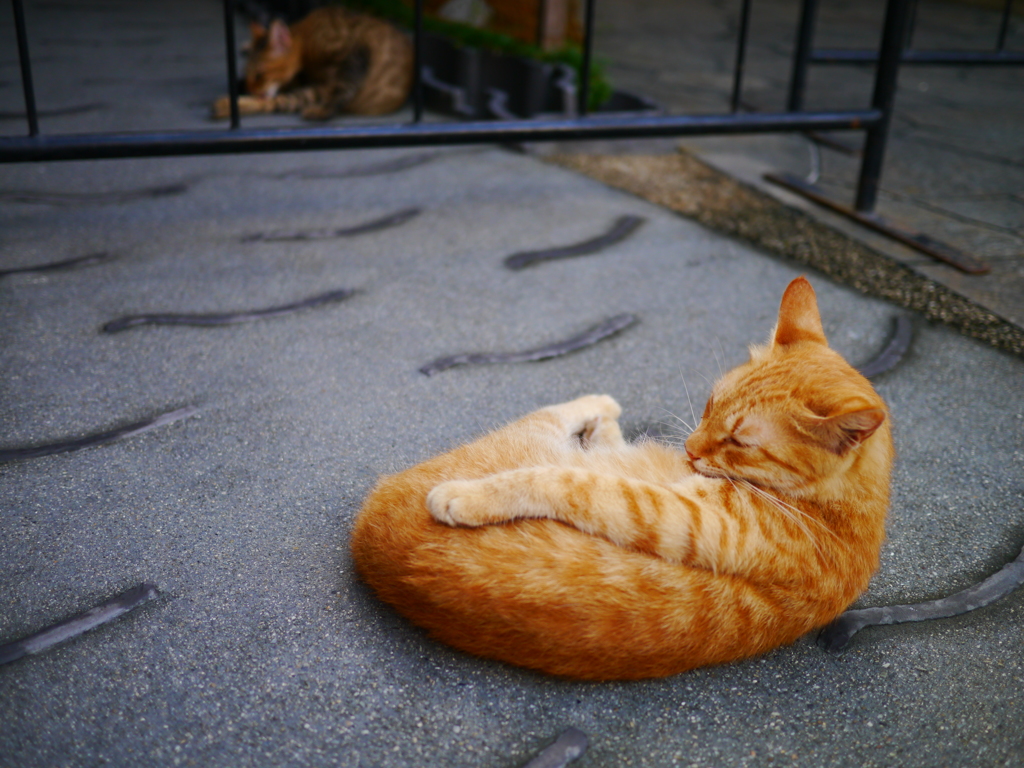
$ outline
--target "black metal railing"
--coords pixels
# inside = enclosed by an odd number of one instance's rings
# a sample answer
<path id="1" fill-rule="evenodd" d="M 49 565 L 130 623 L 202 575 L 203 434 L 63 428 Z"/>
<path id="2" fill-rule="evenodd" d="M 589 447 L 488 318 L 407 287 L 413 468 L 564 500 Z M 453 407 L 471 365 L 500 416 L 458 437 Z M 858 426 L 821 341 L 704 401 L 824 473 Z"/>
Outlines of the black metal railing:
<path id="1" fill-rule="evenodd" d="M 1007 50 L 1006 45 L 1012 8 L 1015 0 L 1004 0 L 995 46 L 992 50 L 956 50 L 914 49 L 913 35 L 917 17 L 917 0 L 911 0 L 907 15 L 900 59 L 900 64 L 915 65 L 949 65 L 953 66 L 976 65 L 1024 65 L 1024 51 Z M 845 48 L 813 49 L 814 25 L 820 0 L 802 0 L 801 18 L 787 105 L 790 111 L 799 111 L 803 108 L 807 69 L 810 64 L 842 65 L 847 64 L 870 64 L 879 61 L 881 52 L 867 49 Z"/>
<path id="2" fill-rule="evenodd" d="M 859 130 L 867 133 L 856 199 L 856 209 L 870 212 L 876 197 L 900 63 L 912 0 L 888 0 L 881 46 L 878 52 L 873 98 L 870 107 L 843 110 L 803 111 L 801 103 L 791 103 L 785 112 L 744 113 L 739 108 L 751 0 L 742 0 L 730 112 L 716 115 L 625 114 L 588 114 L 595 0 L 585 1 L 578 116 L 512 120 L 429 123 L 423 120 L 422 42 L 424 37 L 422 0 L 414 0 L 415 75 L 412 96 L 412 122 L 353 126 L 306 126 L 271 129 L 243 128 L 239 115 L 234 22 L 236 0 L 223 0 L 228 84 L 231 123 L 228 129 L 46 135 L 40 134 L 22 0 L 12 0 L 28 128 L 28 135 L 0 137 L 0 163 L 256 152 L 614 138 L 627 138 L 837 130 Z M 801 23 L 796 54 L 809 53 L 815 0 L 805 0 L 805 12 L 811 8 L 810 24 Z M 794 71 L 805 71 L 806 63 L 795 60 Z"/>

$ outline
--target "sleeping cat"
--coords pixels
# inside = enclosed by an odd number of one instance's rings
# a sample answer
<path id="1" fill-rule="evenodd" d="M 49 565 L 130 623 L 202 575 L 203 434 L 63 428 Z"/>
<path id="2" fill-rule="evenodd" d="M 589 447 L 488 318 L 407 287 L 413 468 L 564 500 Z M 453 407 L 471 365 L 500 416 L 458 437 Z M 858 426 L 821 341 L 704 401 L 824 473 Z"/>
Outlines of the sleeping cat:
<path id="1" fill-rule="evenodd" d="M 407 101 L 413 78 L 413 54 L 411 42 L 405 35 L 385 21 L 337 7 L 323 7 L 315 10 L 290 27 L 275 19 L 268 29 L 255 22 L 251 24 L 251 39 L 245 77 L 247 95 L 238 97 L 240 114 L 280 112 L 298 112 L 308 120 L 325 120 L 341 112 L 360 115 L 379 115 L 395 111 Z M 221 97 L 213 106 L 214 117 L 224 119 L 231 113 L 228 97 Z"/>
<path id="2" fill-rule="evenodd" d="M 751 347 L 750 359 L 715 383 L 701 420 L 680 451 L 654 441 L 625 444 L 617 422 L 621 407 L 609 396 L 591 395 L 535 412 L 476 441 L 378 482 L 356 520 L 351 547 L 359 572 L 381 598 L 438 639 L 464 651 L 563 676 L 600 680 L 654 677 L 752 656 L 792 641 L 838 616 L 866 587 L 878 564 L 883 539 L 893 452 L 886 406 L 869 382 L 827 346 L 813 288 L 799 277 L 785 291 L 770 345 Z"/>

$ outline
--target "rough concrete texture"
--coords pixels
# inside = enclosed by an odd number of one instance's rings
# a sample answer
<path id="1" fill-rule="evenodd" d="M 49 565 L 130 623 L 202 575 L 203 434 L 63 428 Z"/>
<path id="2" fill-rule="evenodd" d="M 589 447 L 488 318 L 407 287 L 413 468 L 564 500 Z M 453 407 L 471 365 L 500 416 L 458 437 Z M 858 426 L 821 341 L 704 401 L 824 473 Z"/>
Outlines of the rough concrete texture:
<path id="1" fill-rule="evenodd" d="M 157 582 L 162 598 L 62 646 L 0 668 L 0 766 L 519 766 L 571 724 L 587 732 L 593 745 L 579 766 L 880 766 L 1017 765 L 1024 750 L 1024 650 L 1019 642 L 1024 593 L 950 621 L 864 630 L 842 655 L 825 655 L 809 637 L 755 660 L 637 684 L 578 684 L 468 657 L 430 641 L 374 598 L 355 577 L 347 551 L 348 533 L 361 501 L 379 474 L 400 469 L 537 407 L 595 391 L 619 398 L 629 432 L 693 417 L 718 372 L 744 359 L 746 344 L 766 338 L 785 284 L 803 270 L 645 201 L 530 157 L 486 147 L 476 150 L 367 152 L 71 163 L 0 168 L 0 233 L 0 270 L 106 251 L 116 258 L 78 269 L 0 277 L 0 448 L 41 444 L 117 426 L 182 405 L 197 404 L 198 415 L 119 443 L 0 466 L 0 641 L 11 641 L 89 607 L 142 580 Z M 892 407 L 899 457 L 883 564 L 860 606 L 924 600 L 962 589 L 1013 559 L 1024 541 L 1023 361 L 911 314 L 918 335 L 906 360 L 876 383 Z M 169 94 L 155 80 L 216 56 L 216 5 L 176 3 L 176 21 L 157 28 L 166 41 L 121 46 L 132 65 L 98 102 L 151 90 L 181 125 L 202 124 L 203 106 L 220 92 L 216 73 Z M 898 308 L 811 273 L 832 345 L 857 364 L 882 347 Z M 638 313 L 641 323 L 587 350 L 542 363 L 454 368 L 428 378 L 416 369 L 436 357 L 463 352 L 519 350 L 566 338 L 622 311 Z M 274 306 L 343 286 L 362 291 L 344 302 L 285 317 L 220 328 L 142 327 L 111 335 L 98 331 L 111 318 L 142 312 L 221 312 Z M 511 272 L 500 265 L 507 254 L 593 238 L 624 213 L 648 218 L 630 238 L 598 254 Z M 251 232 L 343 229 L 411 206 L 424 211 L 401 226 L 357 237 L 298 242 L 241 242 Z M 51 54 L 79 74 L 91 61 L 81 41 L 106 39 L 83 11 L 53 38 Z M 147 40 L 169 6 L 111 3 L 102 8 L 140 14 L 150 28 L 118 22 L 118 41 Z M 129 101 L 62 119 L 65 129 L 104 129 L 133 115 Z M 379 172 L 389 160 L 411 157 L 405 171 Z M 57 19 L 74 5 L 49 4 Z"/>
<path id="2" fill-rule="evenodd" d="M 689 415 L 684 380 L 698 408 L 718 370 L 743 360 L 745 344 L 766 337 L 784 285 L 798 270 L 624 193 L 529 158 L 496 150 L 452 151 L 406 172 L 337 181 L 275 178 L 300 166 L 342 171 L 381 160 L 370 153 L 5 167 L 7 181 L 42 190 L 124 190 L 191 180 L 182 195 L 92 207 L 8 203 L 3 209 L 4 267 L 105 249 L 118 259 L 68 272 L 10 276 L 3 281 L 3 445 L 8 447 L 74 436 L 192 402 L 203 406 L 199 415 L 122 443 L 3 466 L 2 639 L 14 639 L 146 579 L 159 583 L 164 599 L 60 648 L 0 670 L 3 764 L 517 765 L 569 723 L 591 734 L 593 746 L 582 765 L 763 764 L 770 758 L 807 765 L 1010 764 L 1021 755 L 1021 594 L 969 616 L 933 624 L 866 630 L 843 656 L 825 655 L 808 639 L 755 661 L 639 684 L 580 685 L 469 658 L 432 643 L 370 596 L 354 577 L 345 544 L 352 519 L 375 476 L 408 465 L 538 406 L 598 390 L 618 397 L 631 430 Z M 1012 558 L 1021 545 L 1021 361 L 919 319 L 911 356 L 877 383 L 893 409 L 900 459 L 884 563 L 862 605 L 923 600 L 966 586 Z M 293 316 L 222 328 L 144 327 L 106 336 L 98 327 L 118 315 L 150 311 L 222 311 L 275 305 L 334 287 L 359 287 L 358 297 Z M 427 379 L 416 368 L 437 356 L 467 351 L 516 350 L 564 338 L 623 310 L 639 313 L 642 323 L 588 350 L 545 363 L 456 368 Z M 856 363 L 870 358 L 886 340 L 894 308 L 813 275 L 833 345 Z M 510 252 L 585 239 L 628 212 L 649 219 L 630 239 L 600 254 L 509 273 L 499 262 Z M 352 239 L 303 243 L 240 243 L 249 231 L 342 227 L 414 204 L 425 212 L 400 227 Z"/>
<path id="3" fill-rule="evenodd" d="M 929 66 L 905 65 L 901 71 L 876 210 L 896 224 L 923 232 L 990 264 L 990 275 L 968 275 L 858 226 L 761 179 L 765 171 L 784 171 L 800 177 L 817 173 L 819 186 L 836 201 L 851 206 L 859 172 L 860 132 L 837 132 L 826 137 L 835 144 L 816 144 L 803 135 L 691 138 L 683 144 L 710 163 L 809 214 L 1024 329 L 1024 168 L 1024 99 L 1024 66 Z M 729 109 L 741 4 L 699 0 L 683 3 L 666 0 L 601 0 L 595 19 L 596 55 L 603 58 L 615 87 L 642 92 L 673 112 L 720 113 Z M 792 0 L 762 0 L 752 3 L 741 103 L 743 110 L 773 112 L 786 108 L 799 3 Z M 912 46 L 918 50 L 992 51 L 997 45 L 1002 10 L 983 7 L 986 3 L 924 0 L 916 4 Z M 815 48 L 876 48 L 885 5 L 884 1 L 820 3 L 814 38 Z M 848 109 L 870 105 L 874 67 L 815 65 L 809 68 L 804 106 L 813 110 Z M 1012 51 L 1024 50 L 1024 17 L 1018 2 L 1008 26 L 1005 48 Z"/>
<path id="4" fill-rule="evenodd" d="M 945 280 L 940 282 L 864 243 L 864 230 L 851 224 L 844 228 L 837 215 L 827 222 L 808 204 L 789 194 L 784 202 L 763 190 L 767 184 L 747 185 L 685 152 L 676 155 L 596 154 L 584 153 L 546 154 L 546 159 L 694 218 L 720 232 L 736 236 L 766 250 L 816 268 L 844 284 L 917 311 L 929 319 L 942 321 L 964 333 L 1024 356 L 1024 329 L 950 288 Z M 871 238 L 876 246 L 882 237 Z"/>

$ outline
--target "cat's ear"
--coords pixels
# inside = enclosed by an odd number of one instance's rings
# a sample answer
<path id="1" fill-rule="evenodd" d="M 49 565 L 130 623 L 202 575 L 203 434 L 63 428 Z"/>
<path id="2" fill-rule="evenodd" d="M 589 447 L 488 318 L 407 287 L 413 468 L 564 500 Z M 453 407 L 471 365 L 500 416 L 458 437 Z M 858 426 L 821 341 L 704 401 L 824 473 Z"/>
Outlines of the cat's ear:
<path id="1" fill-rule="evenodd" d="M 810 420 L 810 430 L 826 449 L 842 456 L 853 448 L 859 445 L 876 431 L 886 419 L 885 411 L 880 408 L 871 407 L 852 410 L 826 417 L 813 416 Z"/>
<path id="2" fill-rule="evenodd" d="M 289 52 L 292 46 L 292 38 L 288 26 L 279 19 L 275 19 L 272 23 L 269 32 L 269 42 L 272 53 L 276 55 L 281 55 Z"/>
<path id="3" fill-rule="evenodd" d="M 250 36 L 252 41 L 256 41 L 261 39 L 267 34 L 267 30 L 263 25 L 256 21 L 250 21 Z"/>
<path id="4" fill-rule="evenodd" d="M 817 305 L 815 293 L 809 282 L 803 277 L 798 277 L 791 282 L 784 293 L 780 307 L 777 325 L 773 333 L 773 346 L 783 346 L 802 341 L 811 341 L 827 345 Z"/>

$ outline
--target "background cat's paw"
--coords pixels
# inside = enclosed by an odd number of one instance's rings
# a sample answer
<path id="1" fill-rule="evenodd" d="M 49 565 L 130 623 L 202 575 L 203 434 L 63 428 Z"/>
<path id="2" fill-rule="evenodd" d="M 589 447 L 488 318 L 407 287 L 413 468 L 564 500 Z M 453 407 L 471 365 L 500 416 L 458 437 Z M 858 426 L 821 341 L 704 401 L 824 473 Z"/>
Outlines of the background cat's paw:
<path id="1" fill-rule="evenodd" d="M 302 109 L 301 118 L 312 121 L 324 121 L 328 120 L 334 116 L 334 111 L 328 107 L 319 105 L 313 105 Z"/>
<path id="2" fill-rule="evenodd" d="M 471 481 L 450 481 L 438 485 L 428 493 L 426 501 L 429 510 L 434 519 L 447 525 L 454 526 L 462 525 L 473 526 L 481 525 L 485 523 L 474 511 L 474 496 L 475 484 Z"/>
<path id="3" fill-rule="evenodd" d="M 224 96 L 214 102 L 211 109 L 211 117 L 214 119 L 227 119 L 230 115 L 230 97 Z"/>

